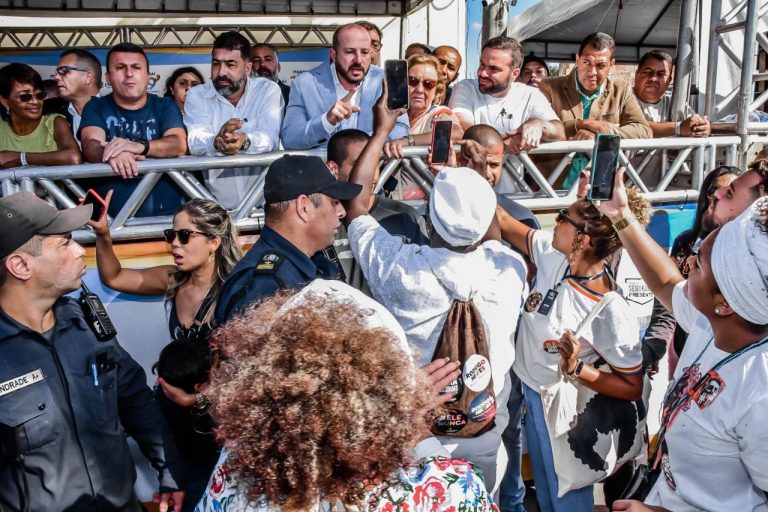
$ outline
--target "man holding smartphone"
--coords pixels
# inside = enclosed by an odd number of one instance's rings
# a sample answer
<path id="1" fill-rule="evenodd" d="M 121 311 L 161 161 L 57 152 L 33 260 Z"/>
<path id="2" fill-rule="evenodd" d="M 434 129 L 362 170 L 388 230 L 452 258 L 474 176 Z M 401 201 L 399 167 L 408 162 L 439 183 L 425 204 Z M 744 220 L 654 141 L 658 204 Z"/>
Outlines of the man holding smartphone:
<path id="1" fill-rule="evenodd" d="M 331 135 L 340 129 L 357 128 L 370 134 L 373 130 L 372 107 L 382 91 L 383 69 L 371 65 L 371 37 L 365 28 L 355 22 L 338 28 L 333 37 L 333 45 L 330 54 L 332 60 L 331 64 L 323 63 L 309 71 L 301 74 L 294 80 L 281 134 L 283 146 L 287 149 L 307 149 L 326 145 Z M 410 129 L 407 115 L 403 114 L 388 137 L 393 139 L 405 137 Z"/>

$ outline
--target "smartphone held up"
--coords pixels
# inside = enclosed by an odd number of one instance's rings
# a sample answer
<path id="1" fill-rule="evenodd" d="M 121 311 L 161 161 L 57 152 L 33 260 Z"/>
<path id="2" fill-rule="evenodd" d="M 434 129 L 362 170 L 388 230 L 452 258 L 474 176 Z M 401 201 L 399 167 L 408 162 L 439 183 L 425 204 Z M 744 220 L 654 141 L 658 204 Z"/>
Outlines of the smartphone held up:
<path id="1" fill-rule="evenodd" d="M 596 135 L 591 165 L 590 178 L 590 188 L 588 194 L 588 200 L 608 200 L 612 199 L 618 163 L 621 137 L 618 135 L 601 133 Z"/>
<path id="2" fill-rule="evenodd" d="M 451 135 L 453 123 L 451 120 L 439 120 L 434 122 L 432 133 L 431 160 L 432 164 L 444 164 L 449 161 L 451 146 Z"/>
<path id="3" fill-rule="evenodd" d="M 101 220 L 106 213 L 107 209 L 106 201 L 97 193 L 92 189 L 89 189 L 82 203 L 84 205 L 90 204 L 94 206 L 91 215 L 91 221 L 97 222 Z"/>
<path id="4" fill-rule="evenodd" d="M 387 109 L 394 110 L 401 108 L 408 108 L 408 70 L 407 61 L 403 60 L 385 60 L 385 76 L 388 94 L 387 99 Z"/>

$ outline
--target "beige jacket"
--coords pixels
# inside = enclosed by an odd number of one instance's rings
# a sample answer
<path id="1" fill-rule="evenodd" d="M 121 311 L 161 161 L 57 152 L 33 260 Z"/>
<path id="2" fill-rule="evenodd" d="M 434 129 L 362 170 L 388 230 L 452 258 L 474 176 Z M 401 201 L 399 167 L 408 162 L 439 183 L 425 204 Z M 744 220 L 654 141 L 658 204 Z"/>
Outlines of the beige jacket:
<path id="1" fill-rule="evenodd" d="M 645 118 L 634 95 L 630 84 L 622 80 L 613 80 L 609 78 L 601 96 L 595 100 L 590 111 L 589 119 L 609 122 L 619 125 L 619 133 L 624 138 L 636 139 L 653 137 L 652 131 Z M 565 126 L 566 139 L 570 139 L 576 135 L 576 120 L 583 120 L 583 112 L 580 95 L 575 86 L 575 68 L 569 75 L 546 79 L 540 82 L 539 88 L 549 101 Z"/>

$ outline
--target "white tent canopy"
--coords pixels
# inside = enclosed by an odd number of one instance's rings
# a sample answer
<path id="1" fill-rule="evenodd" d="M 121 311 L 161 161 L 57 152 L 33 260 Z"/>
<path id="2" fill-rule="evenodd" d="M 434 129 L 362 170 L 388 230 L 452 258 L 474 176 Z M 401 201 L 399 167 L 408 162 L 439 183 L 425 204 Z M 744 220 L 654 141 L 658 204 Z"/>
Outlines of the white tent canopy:
<path id="1" fill-rule="evenodd" d="M 604 32 L 614 37 L 617 45 L 616 57 L 618 61 L 636 62 L 645 51 L 656 48 L 667 49 L 674 53 L 678 35 L 681 0 L 574 0 L 565 2 L 561 0 L 543 0 L 511 20 L 508 32 L 510 36 L 523 42 L 526 55 L 532 52 L 549 60 L 572 61 L 583 37 L 592 32 Z"/>

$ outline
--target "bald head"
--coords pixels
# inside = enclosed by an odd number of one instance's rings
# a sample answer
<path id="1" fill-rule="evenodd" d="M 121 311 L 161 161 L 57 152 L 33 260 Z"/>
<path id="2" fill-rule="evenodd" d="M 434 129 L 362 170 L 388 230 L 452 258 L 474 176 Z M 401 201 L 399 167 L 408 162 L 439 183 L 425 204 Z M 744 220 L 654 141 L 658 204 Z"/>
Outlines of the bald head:
<path id="1" fill-rule="evenodd" d="M 474 169 L 485 178 L 493 188 L 499 180 L 503 169 L 504 149 L 503 139 L 497 130 L 491 126 L 482 124 L 478 124 L 472 126 L 465 131 L 463 138 L 466 140 L 471 140 L 482 146 L 486 151 L 486 164 L 484 169 Z M 462 165 L 468 165 L 470 162 L 466 162 Z"/>
<path id="2" fill-rule="evenodd" d="M 457 77 L 462 63 L 462 59 L 457 49 L 447 45 L 443 45 L 436 48 L 433 52 L 440 62 L 441 66 L 441 72 L 446 85 L 449 85 L 455 81 Z"/>

